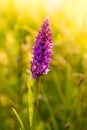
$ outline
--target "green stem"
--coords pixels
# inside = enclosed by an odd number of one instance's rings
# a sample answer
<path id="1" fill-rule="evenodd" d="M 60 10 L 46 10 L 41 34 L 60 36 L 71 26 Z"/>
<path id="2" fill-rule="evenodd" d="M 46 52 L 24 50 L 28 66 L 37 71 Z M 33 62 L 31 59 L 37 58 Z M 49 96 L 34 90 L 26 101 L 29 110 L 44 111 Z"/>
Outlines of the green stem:
<path id="1" fill-rule="evenodd" d="M 39 76 L 36 80 L 36 84 L 35 93 L 35 103 L 38 107 L 38 97 L 40 89 L 40 78 Z"/>
<path id="2" fill-rule="evenodd" d="M 34 91 L 35 95 L 34 94 L 35 98 L 34 103 L 34 108 L 33 119 L 32 130 L 35 130 L 37 123 L 38 117 L 37 119 L 38 115 L 37 116 L 38 112 L 38 97 L 40 89 L 40 78 L 39 76 L 36 80 L 35 93 Z"/>

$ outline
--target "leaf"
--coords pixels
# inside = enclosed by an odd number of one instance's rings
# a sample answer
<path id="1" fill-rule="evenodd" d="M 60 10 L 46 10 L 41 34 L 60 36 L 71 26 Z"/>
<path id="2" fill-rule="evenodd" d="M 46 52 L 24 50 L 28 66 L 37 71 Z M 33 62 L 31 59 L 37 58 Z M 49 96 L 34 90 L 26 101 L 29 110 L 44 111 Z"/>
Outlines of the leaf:
<path id="1" fill-rule="evenodd" d="M 16 116 L 19 122 L 22 129 L 25 130 L 23 123 L 21 119 L 16 111 L 12 106 L 11 108 L 12 110 Z"/>
<path id="2" fill-rule="evenodd" d="M 28 97 L 29 109 L 29 118 L 30 126 L 32 129 L 33 117 L 34 105 L 34 99 L 33 96 L 34 98 L 33 94 L 32 87 L 33 86 L 29 85 L 29 81 L 28 83 Z"/>

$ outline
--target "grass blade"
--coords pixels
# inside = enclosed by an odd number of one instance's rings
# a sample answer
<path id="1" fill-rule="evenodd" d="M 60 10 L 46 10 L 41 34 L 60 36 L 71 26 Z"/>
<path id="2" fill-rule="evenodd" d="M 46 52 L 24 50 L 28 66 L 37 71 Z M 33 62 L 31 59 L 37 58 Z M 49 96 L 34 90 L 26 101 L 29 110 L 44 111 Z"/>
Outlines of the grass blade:
<path id="1" fill-rule="evenodd" d="M 12 106 L 11 108 L 18 120 L 22 129 L 23 130 L 25 130 L 23 123 L 21 119 L 16 111 Z"/>

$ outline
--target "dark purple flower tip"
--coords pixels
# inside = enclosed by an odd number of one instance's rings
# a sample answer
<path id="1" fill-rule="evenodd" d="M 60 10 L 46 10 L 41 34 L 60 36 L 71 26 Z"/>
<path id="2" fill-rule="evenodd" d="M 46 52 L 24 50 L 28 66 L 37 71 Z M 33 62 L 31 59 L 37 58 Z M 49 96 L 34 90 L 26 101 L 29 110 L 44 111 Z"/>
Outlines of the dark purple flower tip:
<path id="1" fill-rule="evenodd" d="M 46 18 L 43 23 L 39 31 L 38 30 L 38 35 L 36 36 L 35 45 L 33 48 L 33 60 L 31 62 L 31 67 L 32 77 L 36 79 L 37 78 L 40 76 L 47 74 L 49 70 L 48 67 L 49 69 L 49 64 L 51 60 L 52 51 L 51 49 L 53 46 L 52 39 L 52 35 L 50 27 L 48 18 Z"/>

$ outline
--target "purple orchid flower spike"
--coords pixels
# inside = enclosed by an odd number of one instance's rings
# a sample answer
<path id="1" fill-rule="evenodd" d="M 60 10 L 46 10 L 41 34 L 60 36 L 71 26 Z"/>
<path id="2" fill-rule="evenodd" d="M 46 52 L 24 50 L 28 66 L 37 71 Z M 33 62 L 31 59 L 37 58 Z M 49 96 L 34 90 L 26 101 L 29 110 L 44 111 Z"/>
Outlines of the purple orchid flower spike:
<path id="1" fill-rule="evenodd" d="M 33 48 L 33 61 L 31 61 L 31 67 L 32 77 L 36 79 L 41 76 L 47 74 L 49 70 L 48 67 L 49 69 L 49 64 L 51 60 L 52 51 L 51 49 L 53 45 L 52 40 L 52 35 L 49 22 L 48 18 L 46 18 L 43 23 L 40 30 L 39 31 L 37 37 L 36 35 L 35 46 Z"/>

